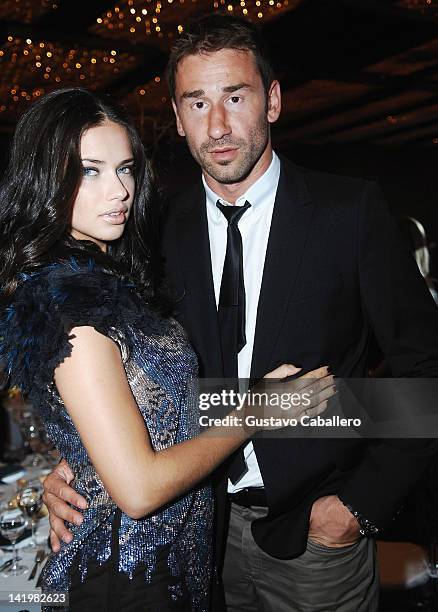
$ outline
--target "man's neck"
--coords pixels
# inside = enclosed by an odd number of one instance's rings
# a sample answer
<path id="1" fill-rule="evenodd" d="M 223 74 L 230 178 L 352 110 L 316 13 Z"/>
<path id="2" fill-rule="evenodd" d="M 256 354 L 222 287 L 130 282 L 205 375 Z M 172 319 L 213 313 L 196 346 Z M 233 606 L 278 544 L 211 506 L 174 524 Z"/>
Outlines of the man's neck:
<path id="1" fill-rule="evenodd" d="M 228 184 L 220 183 L 204 172 L 204 177 L 207 184 L 214 193 L 219 197 L 230 204 L 234 204 L 238 198 L 248 191 L 248 190 L 268 169 L 272 160 L 272 149 L 270 145 L 266 149 L 249 174 L 245 179 L 236 183 Z"/>

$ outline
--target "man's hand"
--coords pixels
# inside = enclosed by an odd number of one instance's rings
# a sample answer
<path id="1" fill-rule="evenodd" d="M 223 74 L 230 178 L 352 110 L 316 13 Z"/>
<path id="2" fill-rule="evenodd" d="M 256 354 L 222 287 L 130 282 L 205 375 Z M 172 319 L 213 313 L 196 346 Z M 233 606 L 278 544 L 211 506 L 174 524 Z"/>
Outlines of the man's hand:
<path id="1" fill-rule="evenodd" d="M 73 536 L 70 530 L 65 526 L 64 521 L 79 525 L 83 522 L 82 514 L 72 509 L 68 504 L 70 504 L 83 509 L 87 508 L 86 500 L 72 489 L 69 485 L 74 478 L 73 474 L 68 463 L 63 459 L 58 465 L 47 477 L 44 482 L 44 491 L 43 500 L 49 510 L 50 530 L 50 540 L 53 552 L 58 552 L 60 548 L 60 541 L 71 542 Z"/>
<path id="2" fill-rule="evenodd" d="M 317 499 L 314 503 L 311 511 L 309 531 L 309 539 L 324 546 L 337 548 L 350 545 L 356 543 L 360 537 L 359 525 L 356 519 L 339 499 L 335 494 Z"/>

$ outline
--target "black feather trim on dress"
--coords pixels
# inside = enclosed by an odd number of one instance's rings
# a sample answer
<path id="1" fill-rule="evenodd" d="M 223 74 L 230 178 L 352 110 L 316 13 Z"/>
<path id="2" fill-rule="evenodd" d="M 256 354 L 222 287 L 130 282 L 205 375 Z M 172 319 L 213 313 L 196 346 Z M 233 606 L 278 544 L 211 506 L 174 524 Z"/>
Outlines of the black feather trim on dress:
<path id="1" fill-rule="evenodd" d="M 55 368 L 71 353 L 71 328 L 78 326 L 91 326 L 101 333 L 111 337 L 111 328 L 122 328 L 141 321 L 143 329 L 145 324 L 145 314 L 149 327 L 146 333 L 162 330 L 163 321 L 150 311 L 131 282 L 104 271 L 91 260 L 86 264 L 80 264 L 73 258 L 67 263 L 56 263 L 30 274 L 24 274 L 10 304 L 0 316 L 0 360 L 4 363 L 10 386 L 17 386 L 26 394 L 34 385 L 41 389 L 52 381 Z"/>

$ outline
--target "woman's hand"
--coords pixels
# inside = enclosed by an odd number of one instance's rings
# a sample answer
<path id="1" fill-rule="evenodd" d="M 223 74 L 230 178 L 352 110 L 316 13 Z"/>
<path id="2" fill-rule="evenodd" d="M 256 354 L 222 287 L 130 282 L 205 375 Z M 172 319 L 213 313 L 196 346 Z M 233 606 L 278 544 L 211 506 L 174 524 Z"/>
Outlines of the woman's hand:
<path id="1" fill-rule="evenodd" d="M 284 379 L 294 375 L 301 371 L 302 368 L 299 368 L 291 364 L 283 364 L 272 371 L 267 373 L 263 378 L 266 379 Z"/>
<path id="2" fill-rule="evenodd" d="M 302 416 L 316 417 L 326 409 L 328 401 L 336 392 L 334 378 L 329 372 L 329 368 L 325 366 L 313 370 L 291 380 L 287 379 L 299 373 L 301 369 L 291 364 L 283 364 L 269 373 L 249 392 L 247 404 L 245 406 L 245 422 L 247 427 L 253 427 L 254 431 L 279 429 L 286 426 L 294 419 L 299 421 Z M 255 399 L 262 396 L 265 402 L 257 404 L 250 402 L 251 397 Z M 274 396 L 281 396 L 281 401 L 273 402 Z"/>

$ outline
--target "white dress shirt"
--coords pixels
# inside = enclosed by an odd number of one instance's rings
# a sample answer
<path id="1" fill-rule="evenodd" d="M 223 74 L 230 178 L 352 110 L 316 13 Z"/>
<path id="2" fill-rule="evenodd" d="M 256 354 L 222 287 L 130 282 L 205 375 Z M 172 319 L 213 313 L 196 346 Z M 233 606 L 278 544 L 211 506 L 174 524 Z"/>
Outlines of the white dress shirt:
<path id="1" fill-rule="evenodd" d="M 280 160 L 274 152 L 272 160 L 267 170 L 246 192 L 236 200 L 235 206 L 243 206 L 247 200 L 252 206 L 242 216 L 238 225 L 242 237 L 244 282 L 246 297 L 246 344 L 238 355 L 238 378 L 249 378 L 250 374 L 254 341 L 257 312 L 264 265 L 275 199 L 280 173 Z M 227 220 L 216 205 L 218 200 L 225 205 L 232 205 L 222 199 L 210 189 L 202 176 L 206 194 L 206 200 L 211 259 L 216 305 L 218 305 L 227 241 Z M 251 441 L 243 448 L 248 470 L 236 484 L 228 483 L 228 493 L 235 493 L 247 487 L 260 487 L 264 486 L 253 445 Z"/>

